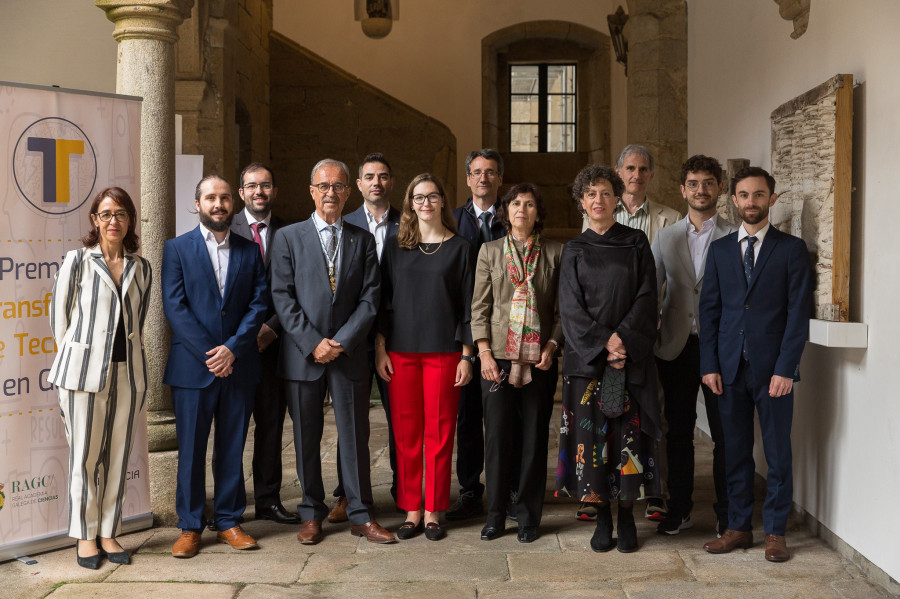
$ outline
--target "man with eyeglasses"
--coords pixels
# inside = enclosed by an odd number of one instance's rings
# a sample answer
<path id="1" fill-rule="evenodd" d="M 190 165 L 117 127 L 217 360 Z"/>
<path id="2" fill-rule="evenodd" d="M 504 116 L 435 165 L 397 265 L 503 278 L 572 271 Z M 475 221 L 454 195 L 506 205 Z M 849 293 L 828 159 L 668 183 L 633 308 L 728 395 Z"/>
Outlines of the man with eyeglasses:
<path id="1" fill-rule="evenodd" d="M 370 232 L 375 237 L 377 254 L 380 263 L 385 240 L 396 235 L 399 228 L 400 212 L 389 203 L 389 195 L 393 188 L 394 182 L 391 168 L 385 157 L 379 153 L 371 153 L 364 158 L 359 168 L 359 177 L 356 184 L 363 198 L 363 205 L 345 217 L 345 222 L 355 225 Z M 388 426 L 389 460 L 392 472 L 391 496 L 396 500 L 397 471 L 395 447 L 387 383 L 375 373 L 375 352 L 374 339 L 375 333 L 374 326 L 368 337 L 368 358 L 372 377 L 377 385 Z M 333 493 L 336 500 L 327 517 L 328 521 L 334 523 L 347 521 L 347 500 L 343 484 L 340 460 L 338 458 L 338 483 Z"/>
<path id="2" fill-rule="evenodd" d="M 265 319 L 257 335 L 257 343 L 262 362 L 263 374 L 256 391 L 253 413 L 255 427 L 252 464 L 253 488 L 257 519 L 267 519 L 282 524 L 299 524 L 299 518 L 283 506 L 280 495 L 282 479 L 282 437 L 286 408 L 283 385 L 277 371 L 280 344 L 276 340 L 281 332 L 281 326 L 271 301 L 271 292 L 267 289 L 267 309 Z M 244 203 L 244 209 L 235 215 L 231 225 L 231 231 L 257 244 L 267 270 L 270 263 L 270 249 L 276 231 L 287 224 L 272 213 L 272 206 L 278 192 L 271 169 L 263 164 L 255 162 L 245 166 L 240 176 L 239 194 Z"/>
<path id="3" fill-rule="evenodd" d="M 664 393 L 664 417 L 667 424 L 666 443 L 669 501 L 667 517 L 656 527 L 659 534 L 675 535 L 692 526 L 691 516 L 694 473 L 694 450 L 693 435 L 696 422 L 698 389 L 703 392 L 711 436 L 714 444 L 713 469 L 716 498 L 713 508 L 718 519 L 717 533 L 721 534 L 727 525 L 728 505 L 725 470 L 724 441 L 717 396 L 705 385 L 701 385 L 699 329 L 699 301 L 708 247 L 712 241 L 725 236 L 736 229 L 733 225 L 717 215 L 717 200 L 723 191 L 722 168 L 717 159 L 702 155 L 696 155 L 689 158 L 681 167 L 681 193 L 688 206 L 688 215 L 673 225 L 659 231 L 651 245 L 656 265 L 657 285 L 660 294 L 661 320 L 655 352 L 660 382 Z"/>
<path id="4" fill-rule="evenodd" d="M 340 217 L 350 193 L 348 167 L 342 162 L 328 158 L 317 163 L 311 173 L 310 192 L 316 207 L 309 219 L 283 228 L 276 233 L 271 254 L 271 288 L 273 302 L 282 326 L 281 357 L 277 373 L 285 380 L 288 408 L 292 417 L 298 476 L 304 494 L 298 509 L 302 525 L 297 537 L 301 544 L 316 544 L 323 538 L 322 523 L 330 511 L 326 505 L 320 456 L 324 419 L 322 405 L 326 393 L 330 393 L 338 437 L 339 456 L 351 533 L 375 543 L 394 543 L 397 539 L 374 520 L 369 453 L 369 369 L 367 339 L 377 314 L 380 292 L 380 274 L 375 240 L 371 233 L 345 221 Z"/>
<path id="5" fill-rule="evenodd" d="M 457 426 L 457 477 L 461 488 L 458 499 L 444 515 L 451 521 L 469 519 L 484 513 L 483 501 L 484 485 L 479 481 L 484 469 L 484 434 L 480 368 L 474 364 L 472 380 L 461 390 Z M 470 152 L 465 161 L 467 181 L 471 194 L 464 205 L 454 210 L 459 235 L 469 240 L 478 251 L 483 243 L 502 238 L 506 235 L 505 228 L 496 215 L 499 202 L 498 197 L 503 175 L 503 159 L 495 149 L 484 148 Z M 518 472 L 510 482 L 511 488 L 518 488 Z M 510 506 L 516 502 L 511 497 Z"/>

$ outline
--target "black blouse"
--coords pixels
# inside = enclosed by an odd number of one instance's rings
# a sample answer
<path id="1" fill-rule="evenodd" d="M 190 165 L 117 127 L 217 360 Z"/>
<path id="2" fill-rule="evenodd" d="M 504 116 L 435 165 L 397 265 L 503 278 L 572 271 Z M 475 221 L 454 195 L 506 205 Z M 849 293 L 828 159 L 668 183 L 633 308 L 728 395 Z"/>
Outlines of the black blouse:
<path id="1" fill-rule="evenodd" d="M 119 300 L 120 310 L 120 315 L 117 326 L 113 344 L 111 362 L 123 362 L 127 361 L 127 352 L 125 335 L 124 314 L 124 305 L 122 302 L 122 289 L 121 285 L 117 285 L 117 292 Z"/>
<path id="2" fill-rule="evenodd" d="M 385 241 L 381 264 L 382 276 L 381 304 L 376 329 L 386 337 L 386 350 L 407 353 L 445 353 L 460 352 L 463 344 L 472 345 L 470 322 L 476 256 L 474 247 L 462 237 L 455 235 L 441 244 L 421 244 L 419 248 L 409 250 L 400 248 L 396 236 Z"/>

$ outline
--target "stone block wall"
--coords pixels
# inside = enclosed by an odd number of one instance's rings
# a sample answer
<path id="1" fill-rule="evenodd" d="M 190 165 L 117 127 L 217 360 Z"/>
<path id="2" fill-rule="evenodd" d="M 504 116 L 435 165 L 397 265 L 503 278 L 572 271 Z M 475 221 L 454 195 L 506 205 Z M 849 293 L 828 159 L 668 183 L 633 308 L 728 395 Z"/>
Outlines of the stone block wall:
<path id="1" fill-rule="evenodd" d="M 371 152 L 381 152 L 391 164 L 395 180 L 395 189 L 391 196 L 392 203 L 399 208 L 408 182 L 420 172 L 432 172 L 443 181 L 449 198 L 456 198 L 456 138 L 446 126 L 335 66 L 290 40 L 274 32 L 270 36 L 271 126 L 271 163 L 277 178 L 280 196 L 275 210 L 281 217 L 294 221 L 306 219 L 315 207 L 308 191 L 310 170 L 320 159 L 328 157 L 344 161 L 350 168 L 352 193 L 345 214 L 363 202 L 355 185 L 359 161 Z"/>

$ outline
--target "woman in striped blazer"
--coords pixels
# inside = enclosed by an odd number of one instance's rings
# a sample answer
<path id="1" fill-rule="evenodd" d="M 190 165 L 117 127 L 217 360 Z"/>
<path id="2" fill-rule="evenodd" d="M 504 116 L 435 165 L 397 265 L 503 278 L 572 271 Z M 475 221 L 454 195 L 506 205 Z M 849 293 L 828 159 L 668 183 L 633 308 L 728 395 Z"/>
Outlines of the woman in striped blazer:
<path id="1" fill-rule="evenodd" d="M 133 253 L 139 248 L 135 227 L 137 218 L 133 201 L 122 188 L 112 187 L 103 190 L 93 199 L 90 212 L 91 229 L 81 240 L 84 247 L 67 252 L 53 288 L 50 319 L 58 351 L 48 379 L 58 387 L 60 405 L 69 444 L 69 536 L 76 538 L 76 554 L 78 565 L 97 570 L 103 555 L 112 563 L 130 564 L 130 557 L 114 539 L 121 523 L 126 471 L 138 415 L 144 404 L 146 369 L 142 338 L 142 330 L 147 311 L 152 275 L 149 261 Z"/>

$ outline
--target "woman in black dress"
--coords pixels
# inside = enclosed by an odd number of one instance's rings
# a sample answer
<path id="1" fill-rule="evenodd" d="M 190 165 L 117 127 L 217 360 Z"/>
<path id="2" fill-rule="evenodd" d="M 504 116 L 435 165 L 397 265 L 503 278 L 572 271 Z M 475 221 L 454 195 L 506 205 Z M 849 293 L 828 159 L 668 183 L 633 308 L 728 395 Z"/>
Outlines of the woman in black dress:
<path id="1" fill-rule="evenodd" d="M 614 211 L 625 186 L 613 169 L 593 164 L 580 171 L 573 185 L 573 199 L 589 220 L 589 228 L 566 244 L 561 259 L 559 305 L 566 348 L 563 370 L 563 402 L 557 478 L 557 494 L 573 496 L 585 503 L 598 504 L 597 526 L 590 543 L 593 551 L 604 552 L 615 546 L 623 553 L 638 549 L 632 501 L 660 495 L 656 448 L 661 432 L 653 347 L 657 329 L 657 297 L 654 259 L 645 233 L 615 222 Z M 618 499 L 617 542 L 612 540 L 612 519 L 610 501 Z"/>
<path id="2" fill-rule="evenodd" d="M 376 366 L 379 376 L 388 382 L 397 459 L 397 506 L 408 514 L 397 533 L 402 541 L 423 532 L 430 541 L 444 537 L 438 515 L 449 507 L 451 465 L 460 389 L 471 380 L 474 360 L 470 324 L 475 258 L 474 248 L 467 240 L 459 236 L 442 185 L 433 175 L 427 173 L 416 176 L 408 187 L 404 200 L 398 234 L 385 242 L 382 258 L 382 296 L 376 335 Z M 423 447 L 425 494 L 422 514 Z"/>

